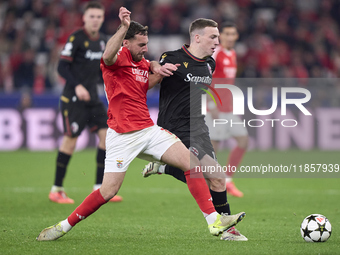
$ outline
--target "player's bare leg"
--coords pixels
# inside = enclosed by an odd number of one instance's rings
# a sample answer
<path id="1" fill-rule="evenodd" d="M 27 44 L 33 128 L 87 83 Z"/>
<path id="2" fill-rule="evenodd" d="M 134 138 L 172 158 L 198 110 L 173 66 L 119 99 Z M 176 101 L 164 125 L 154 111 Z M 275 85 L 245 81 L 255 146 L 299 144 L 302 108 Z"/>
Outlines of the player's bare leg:
<path id="1" fill-rule="evenodd" d="M 211 140 L 211 142 L 215 152 L 217 153 L 219 150 L 220 142 L 215 140 Z"/>
<path id="2" fill-rule="evenodd" d="M 123 182 L 125 175 L 126 172 L 106 172 L 108 173 L 104 173 L 104 176 L 102 185 L 99 190 L 101 194 L 106 201 L 108 201 L 114 197 L 118 192 Z"/>
<path id="3" fill-rule="evenodd" d="M 104 150 L 106 149 L 105 142 L 106 138 L 107 128 L 101 128 L 103 129 L 99 129 L 97 133 L 99 140 L 98 146 L 99 148 Z"/>
<path id="4" fill-rule="evenodd" d="M 75 149 L 76 145 L 76 144 L 78 137 L 73 137 L 67 136 L 65 135 L 62 140 L 61 144 L 59 148 L 59 152 L 60 151 L 67 154 L 72 155 Z"/>
<path id="5" fill-rule="evenodd" d="M 63 236 L 73 228 L 77 223 L 86 218 L 93 213 L 113 197 L 115 196 L 120 188 L 125 176 L 125 172 L 110 172 L 104 174 L 103 182 L 101 188 L 92 192 L 71 214 L 68 218 L 50 227 L 46 228 L 41 232 L 37 238 L 38 241 L 50 241 L 55 240 Z"/>
<path id="6" fill-rule="evenodd" d="M 103 129 L 99 129 L 97 133 L 99 140 L 97 152 L 97 174 L 96 183 L 94 186 L 93 190 L 95 190 L 101 187 L 103 179 L 104 172 L 105 158 L 105 153 L 106 149 L 105 142 L 106 138 L 107 128 L 101 128 Z M 120 195 L 115 195 L 111 200 L 110 198 L 110 202 L 121 202 L 123 199 Z"/>
<path id="7" fill-rule="evenodd" d="M 213 158 L 206 154 L 200 161 L 201 165 L 203 168 L 204 172 L 204 176 L 207 180 L 209 188 L 213 191 L 218 192 L 222 192 L 226 190 L 225 174 L 222 170 L 222 167 Z"/>

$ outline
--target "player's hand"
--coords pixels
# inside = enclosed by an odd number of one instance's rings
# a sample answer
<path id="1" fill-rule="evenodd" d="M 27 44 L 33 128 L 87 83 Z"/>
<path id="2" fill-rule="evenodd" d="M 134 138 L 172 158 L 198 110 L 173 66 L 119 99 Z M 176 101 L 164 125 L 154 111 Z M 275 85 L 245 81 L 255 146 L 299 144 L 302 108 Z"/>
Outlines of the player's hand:
<path id="1" fill-rule="evenodd" d="M 91 99 L 90 95 L 88 91 L 83 85 L 80 84 L 75 87 L 75 92 L 78 99 L 82 101 L 90 101 Z"/>
<path id="2" fill-rule="evenodd" d="M 122 26 L 124 26 L 128 28 L 130 25 L 130 16 L 131 12 L 124 7 L 121 7 L 119 11 L 119 17 L 121 21 Z"/>
<path id="3" fill-rule="evenodd" d="M 181 64 L 175 64 L 167 63 L 162 66 L 161 66 L 155 70 L 155 72 L 163 76 L 169 77 L 169 76 L 173 75 L 173 72 L 177 70 L 180 65 Z"/>

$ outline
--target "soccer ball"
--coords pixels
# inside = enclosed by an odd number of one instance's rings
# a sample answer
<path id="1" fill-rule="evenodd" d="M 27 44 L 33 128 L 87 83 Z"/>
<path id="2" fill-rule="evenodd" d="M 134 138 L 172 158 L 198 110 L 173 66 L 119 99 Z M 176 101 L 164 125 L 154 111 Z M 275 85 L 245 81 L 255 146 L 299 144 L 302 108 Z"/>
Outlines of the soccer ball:
<path id="1" fill-rule="evenodd" d="M 324 216 L 320 214 L 312 214 L 308 216 L 303 220 L 303 221 L 300 228 L 301 234 L 305 241 L 310 242 L 324 242 L 328 240 L 331 235 L 331 225 L 328 219 Z"/>

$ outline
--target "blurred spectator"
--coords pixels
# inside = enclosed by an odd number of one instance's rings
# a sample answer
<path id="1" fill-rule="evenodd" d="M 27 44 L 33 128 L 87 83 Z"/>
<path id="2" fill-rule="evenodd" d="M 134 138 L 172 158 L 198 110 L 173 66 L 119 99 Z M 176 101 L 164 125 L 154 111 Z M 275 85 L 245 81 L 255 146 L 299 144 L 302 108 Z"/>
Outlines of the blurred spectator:
<path id="1" fill-rule="evenodd" d="M 119 7 L 123 5 L 132 11 L 133 19 L 149 26 L 150 37 L 155 36 L 162 37 L 165 43 L 157 47 L 150 47 L 148 55 L 158 57 L 160 49 L 164 51 L 172 49 L 169 42 L 176 36 L 182 38 L 183 43 L 187 43 L 188 24 L 194 19 L 201 17 L 214 19 L 218 22 L 233 20 L 237 24 L 240 37 L 235 48 L 237 52 L 239 66 L 238 77 L 294 77 L 303 78 L 310 77 L 317 78 L 338 77 L 340 73 L 340 35 L 339 31 L 340 21 L 340 1 L 332 0 L 201 0 L 142 0 L 138 1 L 128 0 L 99 0 L 106 8 L 106 20 L 101 31 L 109 35 L 114 34 L 119 23 L 117 16 Z M 0 2 L 0 91 L 11 92 L 15 89 L 26 87 L 33 89 L 33 93 L 41 93 L 50 89 L 60 92 L 62 85 L 62 81 L 56 72 L 56 62 L 62 45 L 73 31 L 82 25 L 81 10 L 86 0 L 9 0 Z M 35 62 L 35 55 L 45 54 L 46 63 L 41 64 Z M 334 85 L 338 91 L 339 85 Z"/>
<path id="2" fill-rule="evenodd" d="M 35 65 L 34 61 L 35 53 L 33 49 L 29 48 L 24 51 L 23 55 L 23 59 L 17 69 L 14 73 L 14 85 L 16 89 L 20 89 L 27 88 L 32 89 L 35 77 L 34 72 Z"/>

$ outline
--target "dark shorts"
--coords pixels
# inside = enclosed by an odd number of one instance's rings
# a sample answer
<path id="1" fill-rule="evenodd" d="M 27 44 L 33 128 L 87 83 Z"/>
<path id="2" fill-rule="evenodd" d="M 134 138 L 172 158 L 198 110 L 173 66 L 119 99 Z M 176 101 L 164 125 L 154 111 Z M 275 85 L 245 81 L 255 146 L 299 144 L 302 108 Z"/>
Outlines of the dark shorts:
<path id="1" fill-rule="evenodd" d="M 207 154 L 208 155 L 214 159 L 216 159 L 216 157 L 213 146 L 212 145 L 210 140 L 209 133 L 205 133 L 197 136 L 190 135 L 187 133 L 173 133 L 175 134 L 179 137 L 185 146 L 200 160 Z"/>
<path id="2" fill-rule="evenodd" d="M 63 119 L 64 134 L 71 137 L 78 137 L 87 125 L 89 127 L 91 132 L 96 132 L 100 129 L 107 128 L 107 113 L 103 103 L 99 100 L 90 104 L 80 101 L 73 102 L 62 96 L 60 102 L 60 107 Z"/>

